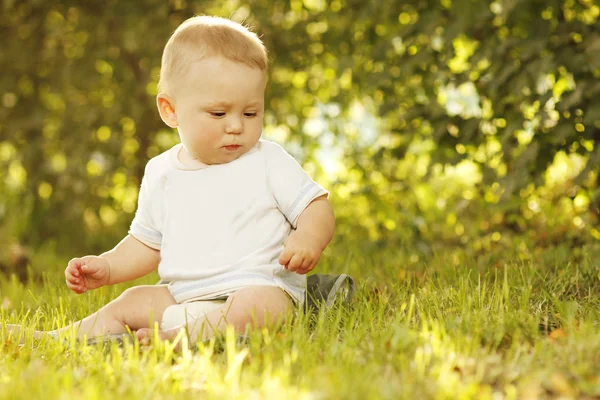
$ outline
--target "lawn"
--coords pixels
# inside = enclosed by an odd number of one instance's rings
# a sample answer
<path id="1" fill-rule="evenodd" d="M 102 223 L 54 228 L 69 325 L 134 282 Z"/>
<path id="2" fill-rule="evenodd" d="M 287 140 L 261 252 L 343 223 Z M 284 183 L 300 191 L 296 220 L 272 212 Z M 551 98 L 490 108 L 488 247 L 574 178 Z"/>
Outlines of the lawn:
<path id="1" fill-rule="evenodd" d="M 66 341 L 45 340 L 20 346 L 4 338 L 0 344 L 0 399 L 64 398 L 168 398 L 190 398 L 399 399 L 447 399 L 597 398 L 600 394 L 599 280 L 600 246 L 593 243 L 575 248 L 560 246 L 523 252 L 504 249 L 479 255 L 467 249 L 445 250 L 416 263 L 410 251 L 392 249 L 356 254 L 337 243 L 328 250 L 318 272 L 348 272 L 357 280 L 357 291 L 351 307 L 338 306 L 314 316 L 300 314 L 294 322 L 278 331 L 251 331 L 246 342 L 239 342 L 231 332 L 226 337 L 198 345 L 198 350 L 174 353 L 170 343 L 158 343 L 143 349 L 137 343 L 103 348 Z M 21 323 L 40 329 L 51 329 L 96 310 L 131 284 L 105 288 L 80 296 L 69 293 L 62 281 L 64 262 L 42 254 L 31 262 L 50 264 L 42 280 L 32 278 L 27 284 L 4 276 L 0 281 L 1 323 Z M 157 276 L 151 275 L 134 283 L 154 283 Z"/>

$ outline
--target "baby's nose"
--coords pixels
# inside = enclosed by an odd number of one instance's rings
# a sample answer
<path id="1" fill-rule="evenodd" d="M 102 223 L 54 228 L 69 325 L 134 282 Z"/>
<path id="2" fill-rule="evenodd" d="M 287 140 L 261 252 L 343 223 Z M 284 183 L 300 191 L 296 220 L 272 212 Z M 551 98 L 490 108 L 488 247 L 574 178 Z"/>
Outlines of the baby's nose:
<path id="1" fill-rule="evenodd" d="M 242 121 L 236 118 L 232 118 L 232 119 L 228 121 L 228 123 L 226 127 L 226 133 L 233 134 L 238 134 L 242 133 L 243 129 L 243 126 Z"/>

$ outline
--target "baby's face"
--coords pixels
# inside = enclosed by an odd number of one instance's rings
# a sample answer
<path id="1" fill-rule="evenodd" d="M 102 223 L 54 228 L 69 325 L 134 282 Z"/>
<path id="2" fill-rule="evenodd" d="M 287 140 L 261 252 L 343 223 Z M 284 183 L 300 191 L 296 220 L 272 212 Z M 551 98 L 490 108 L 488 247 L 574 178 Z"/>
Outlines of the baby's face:
<path id="1" fill-rule="evenodd" d="M 219 57 L 213 57 L 192 63 L 185 77 L 179 78 L 174 95 L 174 106 L 179 134 L 183 144 L 186 155 L 205 164 L 220 164 L 233 161 L 251 149 L 260 140 L 264 110 L 264 95 L 266 79 L 263 71 Z"/>

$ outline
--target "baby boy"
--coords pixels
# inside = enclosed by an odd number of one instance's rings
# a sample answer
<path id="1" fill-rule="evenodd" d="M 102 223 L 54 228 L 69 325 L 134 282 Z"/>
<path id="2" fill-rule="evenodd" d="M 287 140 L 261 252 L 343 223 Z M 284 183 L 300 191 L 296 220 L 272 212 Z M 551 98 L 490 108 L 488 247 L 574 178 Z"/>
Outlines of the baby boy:
<path id="1" fill-rule="evenodd" d="M 292 157 L 277 144 L 261 139 L 268 58 L 261 40 L 251 31 L 239 24 L 223 18 L 201 16 L 188 19 L 179 26 L 168 41 L 163 53 L 157 104 L 161 118 L 169 127 L 177 129 L 181 143 L 149 161 L 141 185 L 137 211 L 128 234 L 114 249 L 100 255 L 71 259 L 65 271 L 67 287 L 77 293 L 138 278 L 157 269 L 161 278 L 171 284 L 133 287 L 95 313 L 51 334 L 75 329 L 79 338 L 136 331 L 139 340 L 149 339 L 154 323 L 160 324 L 169 309 L 185 303 L 224 299 L 198 319 L 199 323 L 163 328 L 158 334 L 164 339 L 170 339 L 186 328 L 191 340 L 204 340 L 232 325 L 239 334 L 248 326 L 261 327 L 269 323 L 283 321 L 295 305 L 303 303 L 307 272 L 314 268 L 333 235 L 335 222 L 327 191 L 313 181 Z M 45 332 L 36 332 L 37 338 Z"/>

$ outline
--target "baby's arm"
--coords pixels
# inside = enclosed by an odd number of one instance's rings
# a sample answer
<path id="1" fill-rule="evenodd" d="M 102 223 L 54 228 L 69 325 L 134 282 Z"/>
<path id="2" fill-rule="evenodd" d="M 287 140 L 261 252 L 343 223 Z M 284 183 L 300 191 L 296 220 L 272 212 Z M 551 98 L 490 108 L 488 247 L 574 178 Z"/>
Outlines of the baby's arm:
<path id="1" fill-rule="evenodd" d="M 291 271 L 294 271 L 300 274 L 304 274 L 312 270 L 319 260 L 322 253 L 331 240 L 333 236 L 335 228 L 335 219 L 332 207 L 327 199 L 326 194 L 313 200 L 298 217 L 296 230 L 286 239 L 284 250 L 279 259 L 279 263 Z"/>
<path id="2" fill-rule="evenodd" d="M 72 259 L 68 264 L 65 270 L 66 281 L 68 288 L 79 294 L 107 285 L 115 284 L 135 279 L 143 276 L 157 268 L 160 260 L 160 252 L 147 246 L 129 234 L 116 246 L 111 250 L 99 256 L 88 256 Z"/>
<path id="3" fill-rule="evenodd" d="M 152 248 L 146 245 L 131 235 L 127 235 L 124 239 L 111 250 L 99 256 L 107 260 L 110 266 L 110 278 L 108 284 L 115 284 L 139 278 L 148 274 L 157 268 L 160 260 L 160 251 Z"/>

